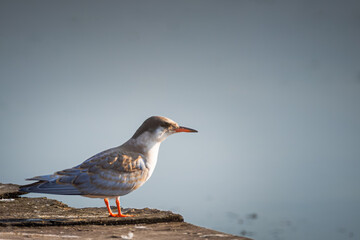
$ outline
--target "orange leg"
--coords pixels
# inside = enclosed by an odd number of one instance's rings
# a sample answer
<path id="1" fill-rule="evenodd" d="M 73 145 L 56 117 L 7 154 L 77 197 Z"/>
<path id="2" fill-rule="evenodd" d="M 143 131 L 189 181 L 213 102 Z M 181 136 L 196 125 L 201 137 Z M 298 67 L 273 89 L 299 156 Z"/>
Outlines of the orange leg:
<path id="1" fill-rule="evenodd" d="M 109 216 L 116 217 L 117 217 L 117 215 L 112 213 L 112 211 L 110 207 L 109 202 L 107 198 L 105 198 L 104 201 L 108 210 L 109 214 Z"/>
<path id="2" fill-rule="evenodd" d="M 109 213 L 109 216 L 116 217 L 133 217 L 133 215 L 125 215 L 121 213 L 120 201 L 120 197 L 117 197 L 116 199 L 116 203 L 118 211 L 118 214 L 116 214 L 112 213 L 109 203 L 108 199 L 106 197 L 104 200 L 105 203 Z"/>

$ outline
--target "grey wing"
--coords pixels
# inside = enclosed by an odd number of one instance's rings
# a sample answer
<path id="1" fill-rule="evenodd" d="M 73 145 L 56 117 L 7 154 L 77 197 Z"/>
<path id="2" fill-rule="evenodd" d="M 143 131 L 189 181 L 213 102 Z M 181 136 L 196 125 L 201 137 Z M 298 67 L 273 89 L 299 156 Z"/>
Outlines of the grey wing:
<path id="1" fill-rule="evenodd" d="M 125 195 L 141 186 L 147 180 L 148 172 L 143 156 L 138 154 L 131 153 L 123 154 L 125 153 L 114 153 L 105 155 L 85 162 L 78 167 L 84 171 L 74 182 L 75 186 L 82 191 L 84 195 L 101 196 L 120 196 Z"/>
<path id="2" fill-rule="evenodd" d="M 28 180 L 40 180 L 38 182 L 21 187 L 21 191 L 28 192 L 32 192 L 49 193 L 69 195 L 85 195 L 91 197 L 122 196 L 138 188 L 146 181 L 148 174 L 148 170 L 142 155 L 132 153 L 126 154 L 111 149 L 96 155 L 83 163 L 73 168 L 57 172 L 52 175 L 47 175 L 33 178 Z"/>

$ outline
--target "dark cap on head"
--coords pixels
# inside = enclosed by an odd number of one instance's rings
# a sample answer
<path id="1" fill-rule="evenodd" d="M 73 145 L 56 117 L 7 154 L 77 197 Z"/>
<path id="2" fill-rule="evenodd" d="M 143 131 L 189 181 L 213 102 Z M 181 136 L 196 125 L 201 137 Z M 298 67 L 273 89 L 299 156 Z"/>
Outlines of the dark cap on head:
<path id="1" fill-rule="evenodd" d="M 134 139 L 136 138 L 142 134 L 147 131 L 149 132 L 153 132 L 160 127 L 172 132 L 172 133 L 185 132 L 197 132 L 197 130 L 181 126 L 180 127 L 177 123 L 170 119 L 165 117 L 157 116 L 153 116 L 144 121 L 144 123 L 140 126 L 132 137 Z"/>
<path id="2" fill-rule="evenodd" d="M 175 122 L 168 118 L 159 116 L 152 116 L 145 120 L 141 126 L 140 126 L 132 137 L 132 138 L 136 138 L 146 131 L 153 132 L 159 127 L 162 127 L 166 129 L 175 129 L 179 127 L 179 125 Z"/>

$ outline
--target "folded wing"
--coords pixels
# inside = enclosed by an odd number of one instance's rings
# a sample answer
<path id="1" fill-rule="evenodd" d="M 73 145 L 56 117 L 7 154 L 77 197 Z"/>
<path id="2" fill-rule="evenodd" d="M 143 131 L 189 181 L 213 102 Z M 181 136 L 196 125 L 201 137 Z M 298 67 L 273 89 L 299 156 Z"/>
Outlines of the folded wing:
<path id="1" fill-rule="evenodd" d="M 39 181 L 32 184 L 22 186 L 20 190 L 24 192 L 31 192 L 55 194 L 68 195 L 84 195 L 90 197 L 101 197 L 122 196 L 140 187 L 146 180 L 148 175 L 148 171 L 143 156 L 135 153 L 125 153 L 115 149 L 111 149 L 94 156 L 76 167 L 57 172 L 52 175 L 47 175 L 35 177 L 27 180 L 34 180 Z"/>

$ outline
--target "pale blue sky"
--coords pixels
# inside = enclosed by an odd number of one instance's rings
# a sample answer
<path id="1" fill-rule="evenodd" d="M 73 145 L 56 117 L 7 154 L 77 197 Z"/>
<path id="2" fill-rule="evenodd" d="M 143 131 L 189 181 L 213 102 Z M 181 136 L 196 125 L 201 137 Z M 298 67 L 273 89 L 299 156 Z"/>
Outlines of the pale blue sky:
<path id="1" fill-rule="evenodd" d="M 198 134 L 183 134 L 170 137 L 161 145 L 158 164 L 152 177 L 143 187 L 122 199 L 125 207 L 148 207 L 174 210 L 184 215 L 187 221 L 204 226 L 236 234 L 245 229 L 255 232 L 255 239 L 325 239 L 338 239 L 353 233 L 356 238 L 360 237 L 360 125 L 360 4 L 356 1 L 286 1 L 280 0 L 258 1 L 5 1 L 0 1 L 0 132 L 0 182 L 25 183 L 25 178 L 48 173 L 74 166 L 100 151 L 119 145 L 128 139 L 145 119 L 152 115 L 168 116 L 180 124 L 199 130 Z M 50 196 L 77 207 L 102 206 L 103 201 L 77 197 Z M 259 213 L 259 219 L 248 225 L 239 225 L 235 220 L 253 212 Z M 296 230 L 282 226 L 281 221 L 291 221 Z M 280 227 L 283 231 L 278 236 L 273 232 Z"/>

